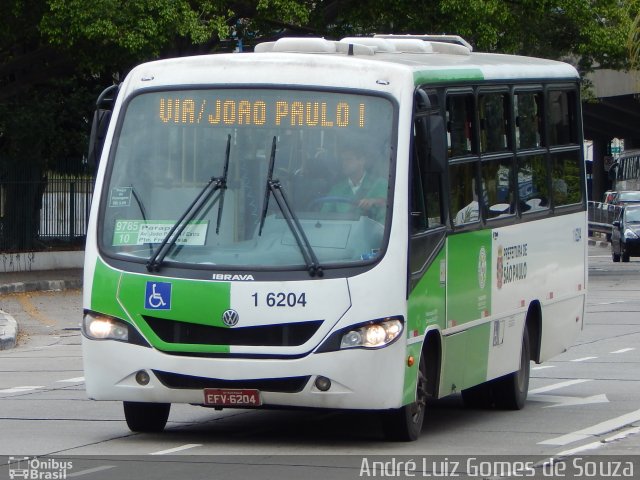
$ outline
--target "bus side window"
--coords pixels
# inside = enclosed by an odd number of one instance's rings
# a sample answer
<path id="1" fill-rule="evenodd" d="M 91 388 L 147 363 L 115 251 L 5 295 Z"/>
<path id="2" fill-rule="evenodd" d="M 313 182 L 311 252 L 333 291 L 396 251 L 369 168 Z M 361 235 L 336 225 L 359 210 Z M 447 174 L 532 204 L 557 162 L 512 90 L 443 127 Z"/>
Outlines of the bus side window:
<path id="1" fill-rule="evenodd" d="M 517 149 L 537 148 L 541 146 L 541 110 L 542 96 L 540 92 L 519 92 L 514 95 L 516 146 Z"/>
<path id="2" fill-rule="evenodd" d="M 549 198 L 547 182 L 547 176 L 546 157 L 540 154 L 523 157 L 518 157 L 518 169 L 517 174 L 518 188 L 520 203 L 520 208 L 523 213 L 545 210 L 549 208 Z"/>
<path id="3" fill-rule="evenodd" d="M 560 206 L 580 203 L 582 199 L 581 181 L 580 156 L 578 151 L 571 151 L 552 154 L 551 159 L 552 189 L 554 206 Z"/>
<path id="4" fill-rule="evenodd" d="M 513 161 L 512 157 L 506 157 L 501 159 L 485 161 L 481 162 L 481 168 L 485 218 L 489 219 L 511 214 L 515 214 L 515 191 L 512 178 Z"/>
<path id="5" fill-rule="evenodd" d="M 500 152 L 509 149 L 509 142 L 508 95 L 502 93 L 480 94 L 478 100 L 478 109 L 480 121 L 480 148 L 481 152 Z"/>
<path id="6" fill-rule="evenodd" d="M 572 144 L 577 144 L 577 135 L 575 118 L 577 114 L 576 109 L 576 97 L 575 92 L 569 91 L 549 91 L 548 98 L 549 146 Z"/>
<path id="7" fill-rule="evenodd" d="M 425 92 L 420 90 L 417 94 L 416 107 L 417 112 L 414 120 L 412 162 L 411 193 L 411 210 L 412 228 L 415 233 L 443 225 L 442 185 L 443 167 L 446 163 L 445 154 L 443 145 L 444 129 L 442 119 L 437 108 L 438 101 L 436 92 Z"/>
<path id="8" fill-rule="evenodd" d="M 478 222 L 480 218 L 479 202 L 476 185 L 477 171 L 477 161 L 459 163 L 450 165 L 450 171 L 451 210 L 453 217 L 453 222 L 454 226 L 461 226 L 467 224 Z"/>
<path id="9" fill-rule="evenodd" d="M 474 141 L 474 123 L 473 119 L 474 115 L 474 99 L 472 94 L 459 94 L 448 96 L 446 102 L 447 124 L 447 137 L 448 141 L 449 157 L 468 155 L 472 153 Z"/>

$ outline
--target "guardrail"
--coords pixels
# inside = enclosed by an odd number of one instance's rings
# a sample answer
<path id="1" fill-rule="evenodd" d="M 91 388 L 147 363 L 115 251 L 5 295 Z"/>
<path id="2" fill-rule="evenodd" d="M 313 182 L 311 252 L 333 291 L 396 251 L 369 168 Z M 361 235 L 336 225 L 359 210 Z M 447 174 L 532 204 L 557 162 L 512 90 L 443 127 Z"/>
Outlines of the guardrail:
<path id="1" fill-rule="evenodd" d="M 604 233 L 609 236 L 611 234 L 612 224 L 620 207 L 612 204 L 600 202 L 588 201 L 588 223 L 589 233 L 596 232 Z"/>

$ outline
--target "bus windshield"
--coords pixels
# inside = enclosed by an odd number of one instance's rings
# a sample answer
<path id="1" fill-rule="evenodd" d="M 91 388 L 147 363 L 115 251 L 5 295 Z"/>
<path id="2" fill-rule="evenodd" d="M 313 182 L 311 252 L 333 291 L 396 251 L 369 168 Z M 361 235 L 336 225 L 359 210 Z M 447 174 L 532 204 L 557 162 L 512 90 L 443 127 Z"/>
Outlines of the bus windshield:
<path id="1" fill-rule="evenodd" d="M 126 103 L 114 137 L 101 211 L 100 248 L 107 254 L 145 263 L 161 246 L 163 263 L 214 265 L 218 268 L 306 268 L 305 251 L 292 224 L 298 224 L 322 268 L 351 265 L 376 260 L 384 250 L 385 227 L 389 220 L 394 103 L 384 97 L 338 92 L 267 89 L 204 89 L 143 92 Z M 168 233 L 181 218 L 187 218 L 175 238 L 167 242 Z M 213 182 L 212 194 L 200 195 Z M 283 196 L 288 207 L 281 206 Z"/>

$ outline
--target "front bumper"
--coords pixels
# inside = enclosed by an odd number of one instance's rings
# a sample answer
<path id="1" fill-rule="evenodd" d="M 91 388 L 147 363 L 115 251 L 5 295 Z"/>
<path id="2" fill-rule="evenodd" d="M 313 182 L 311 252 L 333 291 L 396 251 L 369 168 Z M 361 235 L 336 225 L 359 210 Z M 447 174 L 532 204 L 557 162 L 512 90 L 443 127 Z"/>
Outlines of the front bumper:
<path id="1" fill-rule="evenodd" d="M 406 344 L 398 340 L 383 348 L 370 350 L 361 348 L 306 355 L 300 358 L 279 358 L 197 357 L 166 354 L 155 349 L 115 341 L 91 340 L 83 337 L 83 350 L 86 388 L 89 397 L 98 400 L 114 400 L 146 402 L 204 404 L 204 388 L 226 386 L 234 388 L 259 388 L 264 406 L 280 406 L 347 409 L 388 409 L 401 407 L 405 373 Z M 319 375 L 331 379 L 331 389 L 322 392 L 313 384 Z M 134 377 L 141 369 L 150 374 L 150 383 L 141 386 Z"/>

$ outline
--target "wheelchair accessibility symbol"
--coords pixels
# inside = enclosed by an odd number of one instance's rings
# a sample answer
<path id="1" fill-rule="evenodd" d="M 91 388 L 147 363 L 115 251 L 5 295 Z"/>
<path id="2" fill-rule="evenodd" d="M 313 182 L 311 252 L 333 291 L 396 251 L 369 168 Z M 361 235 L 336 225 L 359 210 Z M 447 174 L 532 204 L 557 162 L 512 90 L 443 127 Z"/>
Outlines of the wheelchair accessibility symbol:
<path id="1" fill-rule="evenodd" d="M 172 284 L 163 282 L 147 282 L 145 296 L 145 309 L 160 310 L 171 310 L 171 290 Z"/>

